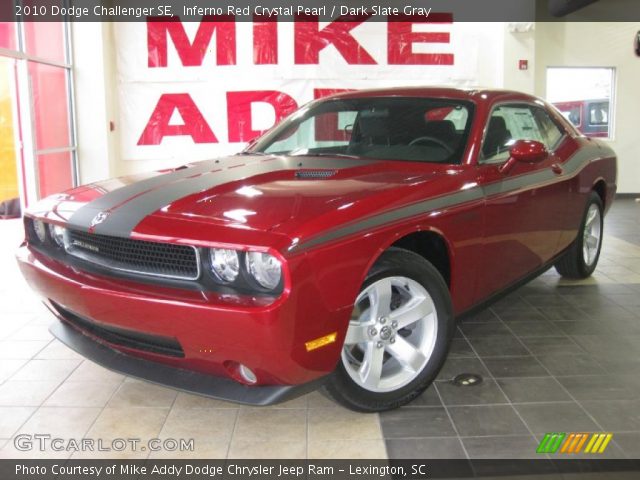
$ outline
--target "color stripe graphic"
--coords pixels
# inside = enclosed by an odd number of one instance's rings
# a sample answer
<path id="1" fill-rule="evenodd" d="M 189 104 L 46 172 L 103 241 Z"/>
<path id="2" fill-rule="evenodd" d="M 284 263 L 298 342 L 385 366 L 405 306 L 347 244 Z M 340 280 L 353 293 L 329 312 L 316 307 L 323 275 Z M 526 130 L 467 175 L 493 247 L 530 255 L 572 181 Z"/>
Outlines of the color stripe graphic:
<path id="1" fill-rule="evenodd" d="M 547 433 L 541 442 L 537 450 L 537 453 L 556 453 L 556 452 L 562 443 L 567 434 L 563 433 Z"/>
<path id="2" fill-rule="evenodd" d="M 612 433 L 592 433 L 578 432 L 566 433 L 554 432 L 545 434 L 538 447 L 536 452 L 542 454 L 553 454 L 557 453 L 564 454 L 577 454 L 581 453 L 588 454 L 603 454 L 613 437 Z"/>

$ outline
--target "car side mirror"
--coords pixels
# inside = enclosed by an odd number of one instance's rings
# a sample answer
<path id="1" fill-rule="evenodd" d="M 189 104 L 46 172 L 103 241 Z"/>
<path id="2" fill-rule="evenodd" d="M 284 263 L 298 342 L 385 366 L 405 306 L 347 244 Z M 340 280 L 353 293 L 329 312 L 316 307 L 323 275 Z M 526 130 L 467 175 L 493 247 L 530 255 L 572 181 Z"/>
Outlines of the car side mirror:
<path id="1" fill-rule="evenodd" d="M 549 154 L 545 145 L 540 142 L 532 140 L 517 140 L 510 149 L 510 158 L 504 163 L 500 169 L 501 173 L 506 173 L 517 163 L 537 163 L 546 159 Z"/>

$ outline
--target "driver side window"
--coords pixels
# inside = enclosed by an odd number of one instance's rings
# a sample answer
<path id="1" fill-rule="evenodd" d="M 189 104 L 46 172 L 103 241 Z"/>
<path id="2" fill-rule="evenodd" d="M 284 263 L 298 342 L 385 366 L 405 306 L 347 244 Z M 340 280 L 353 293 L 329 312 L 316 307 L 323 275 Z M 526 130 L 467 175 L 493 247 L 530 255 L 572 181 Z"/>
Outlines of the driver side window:
<path id="1" fill-rule="evenodd" d="M 533 140 L 545 143 L 545 139 L 536 120 L 534 111 L 535 107 L 531 107 L 527 105 L 502 105 L 494 109 L 489 119 L 481 152 L 480 163 L 497 163 L 507 161 L 510 155 L 509 150 L 517 140 Z"/>

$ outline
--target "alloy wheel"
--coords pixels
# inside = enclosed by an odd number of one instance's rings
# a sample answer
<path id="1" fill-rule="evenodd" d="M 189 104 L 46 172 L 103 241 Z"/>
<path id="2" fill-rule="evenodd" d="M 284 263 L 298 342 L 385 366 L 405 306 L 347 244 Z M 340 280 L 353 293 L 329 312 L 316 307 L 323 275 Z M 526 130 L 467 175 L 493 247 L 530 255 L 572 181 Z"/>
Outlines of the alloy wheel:
<path id="1" fill-rule="evenodd" d="M 591 204 L 587 213 L 583 235 L 583 260 L 588 267 L 592 267 L 597 258 L 602 238 L 602 228 L 601 213 L 599 207 L 595 204 Z"/>
<path id="2" fill-rule="evenodd" d="M 342 352 L 342 362 L 348 374 L 360 387 L 373 392 L 387 392 L 394 391 L 410 383 L 420 374 L 430 359 L 435 347 L 437 332 L 437 312 L 433 301 L 427 290 L 419 283 L 407 277 L 395 276 L 381 279 L 371 284 L 361 292 L 356 300 Z"/>

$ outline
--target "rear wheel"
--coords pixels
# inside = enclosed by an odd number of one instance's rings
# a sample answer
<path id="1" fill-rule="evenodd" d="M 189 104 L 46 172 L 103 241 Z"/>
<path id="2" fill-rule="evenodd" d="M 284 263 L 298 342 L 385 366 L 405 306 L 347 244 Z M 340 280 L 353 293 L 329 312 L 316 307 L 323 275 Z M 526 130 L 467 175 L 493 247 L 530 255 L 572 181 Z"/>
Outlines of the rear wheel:
<path id="1" fill-rule="evenodd" d="M 557 271 L 564 277 L 575 279 L 581 279 L 589 277 L 595 270 L 598 262 L 602 245 L 603 231 L 603 205 L 600 196 L 595 192 L 591 192 L 583 218 L 580 230 L 576 239 L 563 256 L 555 265 Z"/>
<path id="2" fill-rule="evenodd" d="M 394 248 L 384 253 L 369 274 L 355 302 L 338 367 L 325 388 L 329 395 L 343 405 L 354 410 L 369 412 L 388 410 L 406 404 L 422 393 L 435 378 L 445 359 L 454 329 L 454 323 L 448 289 L 438 271 L 422 257 L 409 251 Z"/>

